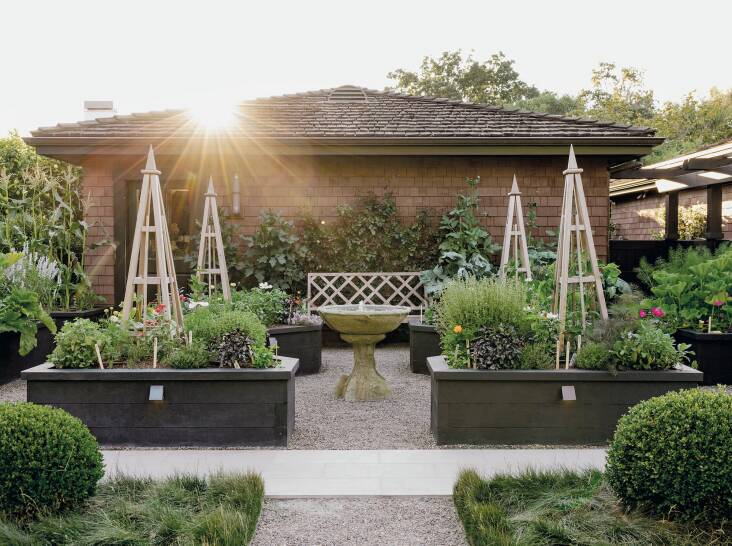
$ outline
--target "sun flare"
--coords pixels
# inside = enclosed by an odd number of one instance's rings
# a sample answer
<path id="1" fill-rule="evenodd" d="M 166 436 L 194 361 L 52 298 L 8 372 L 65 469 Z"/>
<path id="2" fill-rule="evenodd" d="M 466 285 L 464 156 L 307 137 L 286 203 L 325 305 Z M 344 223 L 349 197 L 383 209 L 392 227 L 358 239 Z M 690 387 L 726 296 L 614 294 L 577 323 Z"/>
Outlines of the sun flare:
<path id="1" fill-rule="evenodd" d="M 233 126 L 237 120 L 236 111 L 236 105 L 234 101 L 218 100 L 209 98 L 194 105 L 190 108 L 191 116 L 194 122 L 208 130 L 223 130 Z"/>

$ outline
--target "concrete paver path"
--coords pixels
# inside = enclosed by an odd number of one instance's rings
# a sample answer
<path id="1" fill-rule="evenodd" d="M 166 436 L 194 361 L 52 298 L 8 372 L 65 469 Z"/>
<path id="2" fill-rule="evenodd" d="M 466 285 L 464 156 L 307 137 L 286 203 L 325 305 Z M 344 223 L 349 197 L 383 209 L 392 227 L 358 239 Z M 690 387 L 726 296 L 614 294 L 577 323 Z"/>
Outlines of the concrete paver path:
<path id="1" fill-rule="evenodd" d="M 178 473 L 192 473 L 203 475 L 218 471 L 231 472 L 257 471 L 264 479 L 267 496 L 274 497 L 365 496 L 384 495 L 435 496 L 450 495 L 459 471 L 464 468 L 475 468 L 479 473 L 489 476 L 498 473 L 514 473 L 526 468 L 543 469 L 567 468 L 573 470 L 604 467 L 605 449 L 591 449 L 456 449 L 420 450 L 107 450 L 103 452 L 108 475 L 117 472 L 132 475 L 159 478 Z"/>

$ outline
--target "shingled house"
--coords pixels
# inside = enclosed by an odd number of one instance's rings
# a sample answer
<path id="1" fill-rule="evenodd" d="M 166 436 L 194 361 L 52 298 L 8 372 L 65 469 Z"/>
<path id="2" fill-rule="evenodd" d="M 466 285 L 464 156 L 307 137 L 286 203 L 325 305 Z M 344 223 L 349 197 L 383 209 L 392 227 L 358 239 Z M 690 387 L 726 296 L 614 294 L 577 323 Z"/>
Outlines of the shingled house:
<path id="1" fill-rule="evenodd" d="M 87 264 L 97 291 L 116 303 L 121 298 L 142 161 L 150 144 L 154 147 L 163 182 L 172 236 L 184 239 L 194 231 L 194 223 L 202 206 L 203 183 L 211 175 L 232 222 L 248 233 L 255 229 L 261 209 L 272 208 L 292 218 L 304 209 L 327 222 L 336 215 L 336 206 L 368 193 L 392 192 L 403 216 L 412 218 L 419 208 L 430 207 L 437 216 L 453 205 L 456 193 L 464 189 L 464 177 L 481 176 L 480 192 L 485 225 L 497 240 L 501 239 L 512 175 L 516 174 L 525 201 L 538 203 L 538 228 L 557 227 L 569 144 L 574 145 L 580 163 L 599 257 L 607 257 L 609 167 L 642 157 L 661 141 L 651 129 L 426 97 L 418 97 L 348 86 L 336 88 L 247 101 L 238 106 L 235 125 L 214 132 L 196 123 L 188 111 L 168 111 L 107 117 L 37 129 L 26 141 L 40 153 L 84 166 L 84 189 L 92 198 L 87 219 L 94 224 L 92 240 L 111 239 L 115 242 L 92 250 Z"/>

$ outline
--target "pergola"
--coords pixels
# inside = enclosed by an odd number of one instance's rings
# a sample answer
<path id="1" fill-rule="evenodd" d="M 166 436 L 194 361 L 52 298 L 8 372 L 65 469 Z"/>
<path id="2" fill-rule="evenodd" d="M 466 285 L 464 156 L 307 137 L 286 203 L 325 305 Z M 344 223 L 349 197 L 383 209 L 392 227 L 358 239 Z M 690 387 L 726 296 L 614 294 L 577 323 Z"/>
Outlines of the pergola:
<path id="1" fill-rule="evenodd" d="M 647 166 L 642 166 L 638 160 L 620 165 L 610 172 L 614 189 L 613 194 L 617 195 L 655 188 L 659 194 L 667 193 L 665 236 L 666 240 L 679 240 L 678 227 L 679 191 L 696 188 L 707 188 L 707 231 L 704 237 L 709 240 L 719 240 L 723 239 L 722 222 L 722 184 L 732 182 L 732 139 L 722 144 L 699 151 Z"/>

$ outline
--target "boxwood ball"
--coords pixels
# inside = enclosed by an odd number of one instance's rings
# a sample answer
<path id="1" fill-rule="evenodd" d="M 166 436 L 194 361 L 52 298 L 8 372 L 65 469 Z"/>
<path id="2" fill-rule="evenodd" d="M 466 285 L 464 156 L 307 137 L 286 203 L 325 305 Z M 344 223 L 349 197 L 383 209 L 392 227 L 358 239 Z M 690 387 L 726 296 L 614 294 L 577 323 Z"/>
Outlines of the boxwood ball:
<path id="1" fill-rule="evenodd" d="M 620 419 L 607 456 L 607 480 L 626 507 L 643 509 L 660 516 L 688 519 L 698 517 L 715 521 L 732 517 L 732 397 L 723 391 L 704 391 L 697 388 L 667 394 L 641 402 Z"/>
<path id="2" fill-rule="evenodd" d="M 40 513 L 53 513 L 77 506 L 94 493 L 98 481 L 103 475 L 102 456 L 95 438 L 81 421 L 60 409 L 28 403 L 11 404 L 3 402 L 0 406 L 0 489 L 0 513 L 16 519 L 29 519 Z"/>

